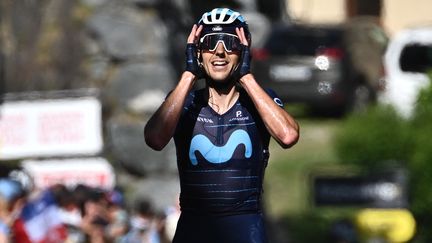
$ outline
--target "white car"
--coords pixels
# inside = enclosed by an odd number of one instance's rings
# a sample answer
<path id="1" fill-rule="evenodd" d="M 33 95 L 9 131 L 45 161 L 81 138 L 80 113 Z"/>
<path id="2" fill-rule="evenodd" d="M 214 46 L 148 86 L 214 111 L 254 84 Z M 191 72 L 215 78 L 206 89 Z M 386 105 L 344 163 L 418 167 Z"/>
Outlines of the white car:
<path id="1" fill-rule="evenodd" d="M 432 26 L 426 27 L 411 28 L 398 32 L 390 42 L 387 48 L 384 59 L 385 73 L 385 89 L 380 95 L 379 100 L 384 103 L 393 105 L 397 112 L 401 114 L 403 117 L 408 118 L 413 114 L 420 90 L 428 85 L 430 81 L 427 75 L 428 71 L 432 70 Z"/>

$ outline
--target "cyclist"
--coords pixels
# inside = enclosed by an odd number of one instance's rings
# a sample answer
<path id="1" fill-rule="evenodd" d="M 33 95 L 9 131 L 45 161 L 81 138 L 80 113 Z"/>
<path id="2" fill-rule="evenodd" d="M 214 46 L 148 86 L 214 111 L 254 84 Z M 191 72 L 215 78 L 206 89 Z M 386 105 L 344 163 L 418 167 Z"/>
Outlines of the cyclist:
<path id="1" fill-rule="evenodd" d="M 271 91 L 264 91 L 250 72 L 250 53 L 251 35 L 243 16 L 232 10 L 225 8 L 216 8 L 204 14 L 197 24 L 193 26 L 187 41 L 186 50 L 186 69 L 176 86 L 148 122 L 144 130 L 145 142 L 155 150 L 162 150 L 173 136 L 176 147 L 181 190 L 180 199 L 181 213 L 173 243 L 212 243 L 267 242 L 264 228 L 261 201 L 263 178 L 269 155 L 268 148 L 271 135 L 283 148 L 289 148 L 297 142 L 299 134 L 299 127 L 296 121 L 283 109 L 281 100 Z M 204 78 L 207 83 L 204 89 L 193 90 L 194 84 L 199 78 Z"/>

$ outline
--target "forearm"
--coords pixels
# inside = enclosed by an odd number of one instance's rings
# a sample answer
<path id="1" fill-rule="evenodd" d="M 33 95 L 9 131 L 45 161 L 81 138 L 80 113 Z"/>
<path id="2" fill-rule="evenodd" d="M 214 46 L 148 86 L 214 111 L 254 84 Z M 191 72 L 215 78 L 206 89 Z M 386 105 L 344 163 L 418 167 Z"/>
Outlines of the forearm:
<path id="1" fill-rule="evenodd" d="M 271 135 L 282 147 L 286 148 L 290 147 L 295 144 L 298 140 L 299 134 L 299 128 L 298 124 L 292 116 L 274 102 L 270 96 L 266 93 L 256 81 L 252 74 L 247 74 L 240 79 L 240 83 L 246 91 L 251 98 L 261 117 L 267 129 Z"/>
<path id="2" fill-rule="evenodd" d="M 173 136 L 184 105 L 185 100 L 187 95 L 192 88 L 196 77 L 191 72 L 184 72 L 180 80 L 175 88 L 150 119 L 147 123 L 144 130 L 144 135 L 147 145 L 156 150 L 159 150 L 163 149 Z"/>

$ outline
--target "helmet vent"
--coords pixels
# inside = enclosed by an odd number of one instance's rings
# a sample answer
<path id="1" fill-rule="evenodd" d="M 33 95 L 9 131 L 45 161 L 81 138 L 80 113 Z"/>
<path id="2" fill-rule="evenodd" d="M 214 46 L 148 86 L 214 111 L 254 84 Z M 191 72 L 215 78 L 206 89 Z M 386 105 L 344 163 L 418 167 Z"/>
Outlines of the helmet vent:
<path id="1" fill-rule="evenodd" d="M 229 20 L 230 16 L 226 15 L 225 14 L 223 21 L 226 22 Z"/>
<path id="2" fill-rule="evenodd" d="M 238 18 L 242 18 L 240 14 L 239 13 L 226 8 L 216 8 L 218 9 L 214 9 L 210 12 L 205 13 L 202 17 L 202 21 L 206 24 L 231 24 Z"/>

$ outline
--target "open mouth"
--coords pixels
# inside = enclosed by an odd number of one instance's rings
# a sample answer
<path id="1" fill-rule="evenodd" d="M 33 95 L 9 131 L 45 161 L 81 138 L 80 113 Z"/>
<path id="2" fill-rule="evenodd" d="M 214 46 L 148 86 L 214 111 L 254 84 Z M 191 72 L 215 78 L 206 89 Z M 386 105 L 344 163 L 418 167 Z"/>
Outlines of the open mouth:
<path id="1" fill-rule="evenodd" d="M 217 68 L 223 68 L 228 65 L 229 62 L 225 60 L 216 60 L 211 62 L 212 66 L 216 67 Z"/>

